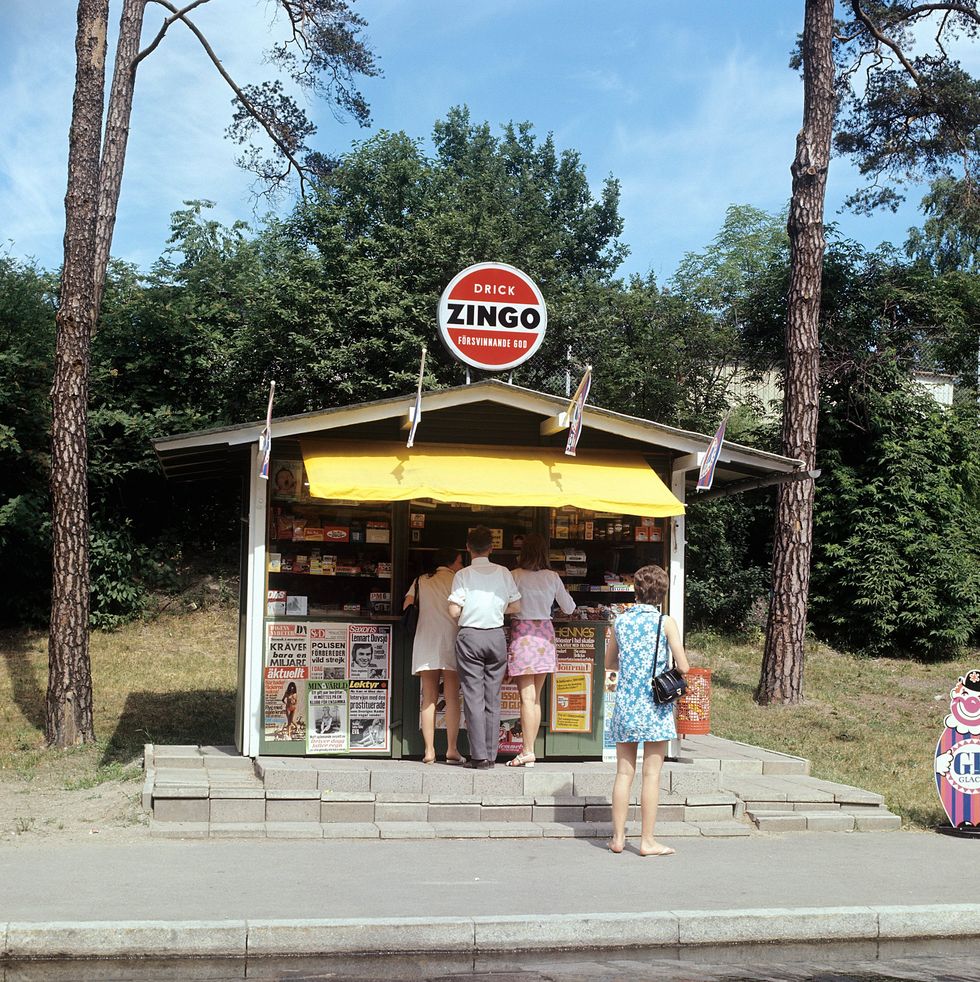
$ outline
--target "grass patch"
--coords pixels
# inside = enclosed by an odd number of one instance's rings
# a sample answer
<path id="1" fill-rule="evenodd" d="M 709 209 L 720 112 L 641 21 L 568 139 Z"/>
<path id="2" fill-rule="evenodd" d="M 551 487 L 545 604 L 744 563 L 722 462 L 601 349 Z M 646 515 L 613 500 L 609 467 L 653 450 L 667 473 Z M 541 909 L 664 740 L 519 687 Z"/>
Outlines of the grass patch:
<path id="1" fill-rule="evenodd" d="M 232 743 L 237 655 L 237 610 L 217 608 L 133 623 L 111 633 L 93 632 L 91 641 L 96 743 L 61 751 L 44 748 L 44 701 L 47 679 L 47 635 L 41 632 L 0 631 L 0 777 L 71 789 L 91 788 L 110 780 L 125 779 L 137 773 L 144 743 Z"/>
<path id="2" fill-rule="evenodd" d="M 889 808 L 914 827 L 930 827 L 946 820 L 936 792 L 933 767 L 934 752 L 949 707 L 948 694 L 957 677 L 980 662 L 980 653 L 973 651 L 954 661 L 926 664 L 903 659 L 869 658 L 839 653 L 819 644 L 808 644 L 805 678 L 805 704 L 799 707 L 758 707 L 752 697 L 759 678 L 763 642 L 741 643 L 703 632 L 689 637 L 689 649 L 701 655 L 693 660 L 712 669 L 712 729 L 716 735 L 809 758 L 813 775 L 882 793 Z"/>

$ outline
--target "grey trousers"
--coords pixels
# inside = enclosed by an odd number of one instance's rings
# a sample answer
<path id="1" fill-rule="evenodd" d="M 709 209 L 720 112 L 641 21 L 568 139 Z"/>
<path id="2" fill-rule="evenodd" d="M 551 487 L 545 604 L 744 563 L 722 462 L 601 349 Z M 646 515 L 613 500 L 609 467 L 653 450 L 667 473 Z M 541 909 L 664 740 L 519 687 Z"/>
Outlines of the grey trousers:
<path id="1" fill-rule="evenodd" d="M 487 629 L 461 627 L 457 635 L 456 646 L 457 666 L 465 712 L 470 753 L 474 760 L 495 761 L 499 742 L 500 706 L 501 685 L 507 666 L 507 647 L 503 628 Z"/>

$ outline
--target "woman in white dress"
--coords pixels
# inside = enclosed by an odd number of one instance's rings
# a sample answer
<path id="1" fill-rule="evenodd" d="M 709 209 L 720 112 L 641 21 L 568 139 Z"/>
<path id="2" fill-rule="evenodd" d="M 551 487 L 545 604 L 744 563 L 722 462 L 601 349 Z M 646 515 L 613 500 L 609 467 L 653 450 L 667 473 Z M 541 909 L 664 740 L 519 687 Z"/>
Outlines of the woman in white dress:
<path id="1" fill-rule="evenodd" d="M 434 744 L 436 707 L 439 694 L 440 675 L 443 681 L 447 743 L 446 764 L 460 764 L 464 759 L 458 750 L 457 743 L 460 721 L 460 693 L 455 651 L 458 624 L 449 614 L 448 596 L 451 592 L 454 575 L 463 565 L 461 551 L 441 548 L 435 555 L 435 571 L 416 578 L 406 595 L 403 607 L 407 609 L 415 602 L 415 590 L 419 595 L 419 614 L 413 648 L 412 673 L 420 677 L 422 694 L 420 720 L 425 749 L 422 763 L 431 764 L 437 759 Z"/>

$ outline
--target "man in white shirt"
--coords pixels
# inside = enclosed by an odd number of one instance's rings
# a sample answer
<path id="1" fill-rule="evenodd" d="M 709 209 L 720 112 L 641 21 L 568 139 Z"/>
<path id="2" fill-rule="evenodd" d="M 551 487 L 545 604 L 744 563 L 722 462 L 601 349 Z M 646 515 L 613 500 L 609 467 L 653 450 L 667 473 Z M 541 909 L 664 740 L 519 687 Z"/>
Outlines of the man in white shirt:
<path id="1" fill-rule="evenodd" d="M 500 691 L 507 664 L 507 649 L 503 626 L 505 614 L 520 612 L 520 594 L 510 570 L 489 561 L 493 536 L 488 528 L 479 526 L 471 530 L 466 542 L 472 563 L 455 574 L 452 591 L 448 599 L 450 614 L 460 622 L 456 642 L 457 665 L 464 703 L 471 758 L 463 766 L 475 769 L 488 769 L 493 767 L 499 741 Z"/>

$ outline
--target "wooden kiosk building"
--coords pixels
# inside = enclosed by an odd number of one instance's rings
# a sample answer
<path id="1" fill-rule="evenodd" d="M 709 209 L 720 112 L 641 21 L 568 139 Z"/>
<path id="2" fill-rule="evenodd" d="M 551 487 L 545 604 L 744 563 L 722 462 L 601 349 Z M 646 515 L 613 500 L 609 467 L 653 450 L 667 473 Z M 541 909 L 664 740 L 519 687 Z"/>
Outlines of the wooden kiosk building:
<path id="1" fill-rule="evenodd" d="M 412 397 L 400 397 L 274 419 L 269 480 L 259 477 L 261 422 L 177 435 L 153 443 L 165 472 L 172 480 L 244 479 L 242 574 L 235 743 L 242 755 L 418 756 L 423 748 L 418 730 L 419 686 L 411 674 L 411 639 L 404 636 L 400 615 L 404 594 L 439 546 L 463 548 L 468 528 L 481 523 L 495 531 L 494 560 L 512 566 L 524 534 L 535 529 L 550 537 L 553 563 L 580 607 L 571 619 L 556 620 L 560 665 L 545 695 L 540 750 L 546 758 L 597 759 L 602 755 L 605 635 L 611 611 L 632 599 L 632 572 L 646 563 L 660 563 L 670 572 L 669 612 L 684 630 L 685 502 L 712 438 L 588 405 L 575 458 L 564 455 L 567 399 L 492 380 L 423 394 L 421 417 L 413 449 L 405 449 Z M 725 442 L 714 478 L 721 490 L 793 479 L 801 462 Z M 505 731 L 500 749 L 518 749 L 519 737 Z M 505 688 L 503 720 L 517 717 Z"/>

